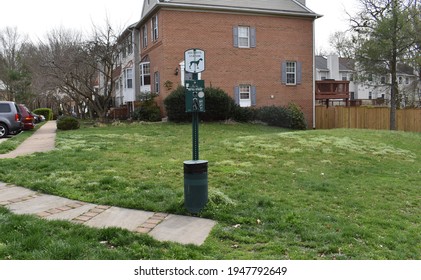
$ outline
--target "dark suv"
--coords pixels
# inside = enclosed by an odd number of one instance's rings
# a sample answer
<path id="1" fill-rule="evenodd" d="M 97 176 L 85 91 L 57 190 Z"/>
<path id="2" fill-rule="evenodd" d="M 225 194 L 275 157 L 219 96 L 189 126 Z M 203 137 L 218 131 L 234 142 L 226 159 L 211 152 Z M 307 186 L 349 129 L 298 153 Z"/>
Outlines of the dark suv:
<path id="1" fill-rule="evenodd" d="M 19 132 L 23 129 L 23 124 L 21 121 L 22 116 L 20 112 L 19 108 L 15 102 L 5 101 L 0 101 L 0 138 L 5 137 L 10 134 L 15 134 Z"/>

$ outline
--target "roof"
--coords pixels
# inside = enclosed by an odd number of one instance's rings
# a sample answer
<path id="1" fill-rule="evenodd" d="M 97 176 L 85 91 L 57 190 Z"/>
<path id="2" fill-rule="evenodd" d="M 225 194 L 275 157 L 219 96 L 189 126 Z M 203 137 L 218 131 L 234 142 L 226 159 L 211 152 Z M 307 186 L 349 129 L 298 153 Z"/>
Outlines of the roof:
<path id="1" fill-rule="evenodd" d="M 355 63 L 353 59 L 343 58 L 339 58 L 339 71 L 353 71 L 354 67 L 354 63 Z M 323 56 L 315 56 L 315 61 L 316 69 L 320 70 L 321 71 L 329 71 L 327 64 L 327 58 L 326 58 Z"/>
<path id="2" fill-rule="evenodd" d="M 267 14 L 288 15 L 315 18 L 321 17 L 321 15 L 315 13 L 297 0 L 151 0 L 149 1 L 144 1 L 144 4 L 142 12 L 142 19 L 147 16 L 158 7 L 182 8 L 207 10 L 226 11 L 239 12 L 262 13 Z"/>
<path id="3" fill-rule="evenodd" d="M 354 71 L 355 67 L 355 61 L 354 59 L 346 58 L 339 58 L 339 71 Z M 315 56 L 315 62 L 316 68 L 320 71 L 331 71 L 328 69 L 327 62 L 327 58 L 323 56 Z M 397 70 L 398 74 L 413 75 L 415 75 L 414 68 L 408 65 L 400 63 L 398 63 L 397 68 Z"/>

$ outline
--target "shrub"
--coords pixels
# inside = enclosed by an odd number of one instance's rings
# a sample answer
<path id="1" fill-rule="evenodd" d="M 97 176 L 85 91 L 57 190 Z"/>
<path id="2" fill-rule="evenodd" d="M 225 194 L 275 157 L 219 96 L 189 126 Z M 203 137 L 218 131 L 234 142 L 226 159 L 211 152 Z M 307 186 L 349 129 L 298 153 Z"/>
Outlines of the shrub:
<path id="1" fill-rule="evenodd" d="M 80 123 L 79 122 L 76 118 L 69 116 L 62 116 L 64 117 L 60 117 L 57 121 L 57 129 L 64 130 L 74 130 L 79 128 L 80 127 Z"/>
<path id="2" fill-rule="evenodd" d="M 267 107 L 262 107 L 258 109 L 257 114 L 257 119 L 261 121 L 266 123 L 271 126 L 276 126 L 285 128 L 289 128 L 290 127 L 290 123 L 289 116 L 287 108 L 283 107 L 269 106 L 265 106 Z"/>
<path id="3" fill-rule="evenodd" d="M 155 95 L 154 97 L 153 95 L 150 99 L 143 101 L 140 107 L 136 109 L 133 113 L 133 119 L 141 121 L 156 122 L 161 121 L 161 114 L 159 106 L 158 106 L 154 100 Z"/>
<path id="4" fill-rule="evenodd" d="M 290 127 L 291 129 L 304 130 L 307 128 L 307 125 L 305 117 L 302 111 L 299 107 L 299 106 L 293 103 L 290 103 L 288 106 L 288 110 L 290 121 Z"/>
<path id="5" fill-rule="evenodd" d="M 168 118 L 169 121 L 178 122 L 187 122 L 191 120 L 191 114 L 187 114 L 185 111 L 185 88 L 181 86 L 180 86 L 164 99 L 164 103 Z"/>
<path id="6" fill-rule="evenodd" d="M 200 114 L 200 120 L 207 121 L 217 121 L 229 119 L 232 115 L 232 111 L 235 105 L 234 100 L 230 97 L 222 90 L 218 88 L 205 88 L 205 108 L 206 112 Z M 165 106 L 169 121 L 178 122 L 187 122 L 191 121 L 191 113 L 186 113 L 185 102 L 185 88 L 180 86 L 167 97 L 164 101 Z"/>
<path id="7" fill-rule="evenodd" d="M 233 108 L 231 117 L 232 117 L 233 120 L 237 122 L 242 122 L 244 123 L 254 121 L 256 118 L 257 110 L 251 107 L 240 107 L 239 105 L 235 105 Z"/>
<path id="8" fill-rule="evenodd" d="M 47 108 L 38 108 L 33 111 L 33 113 L 38 115 L 42 115 L 44 116 L 46 121 L 52 120 L 53 118 L 53 113 L 51 109 Z"/>
<path id="9" fill-rule="evenodd" d="M 206 112 L 200 115 L 200 119 L 204 121 L 221 121 L 229 119 L 232 115 L 233 109 L 235 106 L 234 100 L 226 93 L 222 89 L 218 88 L 205 88 L 205 106 Z"/>

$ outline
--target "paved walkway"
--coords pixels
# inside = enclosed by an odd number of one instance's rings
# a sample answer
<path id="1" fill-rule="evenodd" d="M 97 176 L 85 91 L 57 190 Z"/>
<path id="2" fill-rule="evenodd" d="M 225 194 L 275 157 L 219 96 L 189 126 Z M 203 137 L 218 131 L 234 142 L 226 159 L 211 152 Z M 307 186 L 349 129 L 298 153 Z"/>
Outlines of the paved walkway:
<path id="1" fill-rule="evenodd" d="M 12 212 L 16 214 L 33 214 L 45 219 L 52 220 L 67 220 L 76 223 L 98 228 L 111 227 L 119 227 L 143 234 L 147 234 L 160 241 L 169 241 L 186 244 L 202 245 L 215 225 L 215 221 L 200 218 L 152 212 L 100 205 L 82 202 L 40 193 L 21 187 L 0 182 L 0 206 L 6 207 Z M 45 152 L 54 149 L 56 125 L 54 121 L 49 121 L 40 128 L 14 151 L 4 155 L 0 155 L 0 158 L 13 158 L 26 155 L 37 152 Z"/>

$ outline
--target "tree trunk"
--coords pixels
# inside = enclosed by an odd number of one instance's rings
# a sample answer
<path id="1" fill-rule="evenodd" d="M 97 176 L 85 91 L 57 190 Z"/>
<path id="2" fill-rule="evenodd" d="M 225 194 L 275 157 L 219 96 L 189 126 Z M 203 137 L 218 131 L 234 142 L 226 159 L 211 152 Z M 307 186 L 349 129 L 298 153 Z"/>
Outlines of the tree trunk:
<path id="1" fill-rule="evenodd" d="M 397 70 L 397 61 L 398 57 L 397 52 L 397 47 L 398 43 L 397 41 L 398 25 L 397 4 L 397 0 L 392 0 L 393 23 L 393 27 L 392 44 L 393 44 L 392 49 L 393 55 L 392 53 L 391 68 L 392 80 L 391 95 L 391 99 L 390 122 L 390 130 L 396 130 L 396 120 L 397 102 L 399 93 L 398 93 Z"/>

